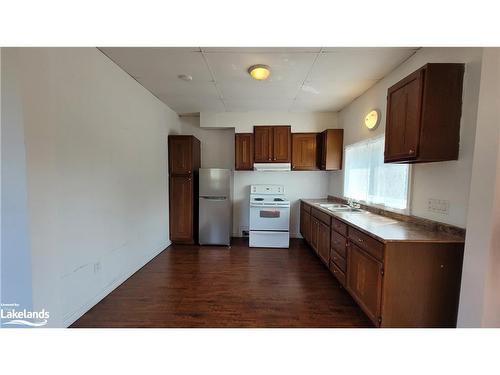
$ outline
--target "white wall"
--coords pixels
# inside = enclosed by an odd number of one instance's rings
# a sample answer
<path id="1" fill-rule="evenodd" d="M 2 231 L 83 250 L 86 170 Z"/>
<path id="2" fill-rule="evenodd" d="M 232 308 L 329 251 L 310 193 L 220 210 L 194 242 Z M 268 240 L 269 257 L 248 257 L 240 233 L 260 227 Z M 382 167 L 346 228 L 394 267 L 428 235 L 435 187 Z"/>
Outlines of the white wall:
<path id="1" fill-rule="evenodd" d="M 340 128 L 344 128 L 344 146 L 385 133 L 386 97 L 388 88 L 412 72 L 429 62 L 455 62 L 466 63 L 460 137 L 459 160 L 455 161 L 421 164 L 413 165 L 413 181 L 411 203 L 411 213 L 417 216 L 450 224 L 465 227 L 466 223 L 474 144 L 481 66 L 482 48 L 423 48 L 387 76 L 338 113 L 338 124 Z M 450 201 L 450 210 L 448 215 L 427 212 L 427 198 L 446 199 Z M 372 109 L 381 109 L 382 116 L 380 126 L 374 131 L 370 131 L 364 127 L 364 117 Z M 330 195 L 343 196 L 343 171 L 330 173 Z"/>
<path id="2" fill-rule="evenodd" d="M 181 117 L 180 120 L 182 134 L 193 135 L 201 141 L 201 149 L 202 159 L 201 164 L 202 168 L 215 168 L 234 169 L 234 129 L 206 129 L 200 128 L 200 117 Z"/>
<path id="3" fill-rule="evenodd" d="M 467 230 L 464 259 L 458 323 L 459 327 L 500 327 L 500 297 L 499 293 L 500 275 L 500 121 L 500 48 L 485 48 L 483 57 L 477 126 L 467 222 Z"/>
<path id="4" fill-rule="evenodd" d="M 253 132 L 254 125 L 290 125 L 293 132 L 318 132 L 327 129 L 337 127 L 337 112 L 223 112 L 219 113 L 209 112 L 202 112 L 200 115 L 200 126 L 210 128 L 234 128 L 236 133 Z"/>
<path id="5" fill-rule="evenodd" d="M 179 132 L 178 116 L 95 48 L 22 48 L 2 50 L 2 69 L 16 66 L 18 89 L 21 97 L 26 149 L 28 189 L 28 205 L 32 246 L 33 305 L 35 309 L 44 308 L 50 312 L 49 326 L 67 326 L 95 303 L 168 245 L 167 134 Z"/>
<path id="6" fill-rule="evenodd" d="M 1 69 L 0 80 L 1 91 L 0 98 L 1 146 L 1 208 L 0 287 L 0 303 L 5 304 L 19 304 L 17 310 L 32 309 L 32 287 L 30 242 L 27 194 L 26 155 L 22 113 L 21 109 L 22 105 L 17 88 L 15 65 L 2 63 L 7 55 L 0 50 L 0 65 Z"/>
<path id="7" fill-rule="evenodd" d="M 293 132 L 318 132 L 330 128 L 337 128 L 337 114 L 333 112 L 327 113 L 304 112 L 300 113 L 278 112 L 251 112 L 241 113 L 230 112 L 226 113 L 208 114 L 202 113 L 200 119 L 194 118 L 181 118 L 183 134 L 192 134 L 198 137 L 202 144 L 202 166 L 234 169 L 234 132 L 253 132 L 253 125 L 291 125 Z M 293 237 L 299 236 L 299 198 L 317 198 L 326 197 L 328 192 L 328 173 L 319 171 L 303 172 L 272 172 L 234 171 L 233 200 L 233 236 L 240 236 L 243 228 L 248 230 L 249 208 L 249 185 L 254 184 L 281 184 L 285 186 L 285 193 L 292 202 L 290 232 Z"/>
<path id="8" fill-rule="evenodd" d="M 249 219 L 249 197 L 250 191 L 249 186 L 253 184 L 280 184 L 285 186 L 285 193 L 291 202 L 291 206 L 290 233 L 291 237 L 300 237 L 299 230 L 299 199 L 304 198 L 319 198 L 327 196 L 328 188 L 328 172 L 316 171 L 267 172 L 240 171 L 235 171 L 234 180 L 233 205 L 233 234 L 240 237 L 242 226 L 248 231 Z"/>

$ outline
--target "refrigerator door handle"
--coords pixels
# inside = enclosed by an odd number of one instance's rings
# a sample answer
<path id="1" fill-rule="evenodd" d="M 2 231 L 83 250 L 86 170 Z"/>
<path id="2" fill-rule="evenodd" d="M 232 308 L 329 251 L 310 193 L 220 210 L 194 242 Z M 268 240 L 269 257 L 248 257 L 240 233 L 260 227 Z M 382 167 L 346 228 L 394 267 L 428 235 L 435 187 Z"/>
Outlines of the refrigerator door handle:
<path id="1" fill-rule="evenodd" d="M 220 201 L 227 200 L 227 197 L 225 196 L 202 196 L 198 197 L 201 199 L 212 200 L 218 200 Z"/>

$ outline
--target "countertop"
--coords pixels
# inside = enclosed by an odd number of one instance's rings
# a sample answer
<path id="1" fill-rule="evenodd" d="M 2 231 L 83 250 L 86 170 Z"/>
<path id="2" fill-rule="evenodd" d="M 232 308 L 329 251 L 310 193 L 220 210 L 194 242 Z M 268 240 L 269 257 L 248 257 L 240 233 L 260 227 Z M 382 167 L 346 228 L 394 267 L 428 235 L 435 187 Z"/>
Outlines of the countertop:
<path id="1" fill-rule="evenodd" d="M 433 230 L 423 226 L 372 213 L 367 211 L 359 212 L 333 212 L 325 208 L 319 206 L 320 203 L 333 203 L 325 198 L 323 199 L 300 199 L 305 203 L 310 205 L 319 210 L 356 228 L 377 239 L 382 242 L 428 242 L 451 243 L 464 243 L 464 238 L 460 236 L 441 231 Z"/>

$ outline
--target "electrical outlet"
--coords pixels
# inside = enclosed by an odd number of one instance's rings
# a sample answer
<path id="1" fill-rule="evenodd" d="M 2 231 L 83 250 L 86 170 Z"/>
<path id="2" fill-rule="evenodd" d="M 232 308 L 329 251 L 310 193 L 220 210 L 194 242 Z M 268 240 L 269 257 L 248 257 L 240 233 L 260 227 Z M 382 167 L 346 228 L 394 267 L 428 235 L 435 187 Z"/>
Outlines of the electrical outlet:
<path id="1" fill-rule="evenodd" d="M 101 270 L 101 264 L 100 262 L 96 262 L 95 264 L 94 262 L 93 268 L 94 274 L 98 274 Z"/>
<path id="2" fill-rule="evenodd" d="M 430 212 L 447 215 L 449 214 L 449 210 L 450 202 L 447 200 L 431 198 L 429 198 L 428 201 L 428 211 Z"/>

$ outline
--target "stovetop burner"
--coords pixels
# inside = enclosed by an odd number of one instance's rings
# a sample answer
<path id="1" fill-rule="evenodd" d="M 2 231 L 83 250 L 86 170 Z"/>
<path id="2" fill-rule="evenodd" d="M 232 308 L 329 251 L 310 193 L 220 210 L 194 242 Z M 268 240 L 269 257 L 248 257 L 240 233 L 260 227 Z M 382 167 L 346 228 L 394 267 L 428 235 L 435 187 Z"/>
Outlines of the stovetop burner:
<path id="1" fill-rule="evenodd" d="M 263 198 L 258 197 L 253 199 L 256 201 L 262 201 L 265 199 Z"/>
<path id="2" fill-rule="evenodd" d="M 282 202 L 285 200 L 281 198 L 274 198 L 274 201 L 277 202 Z"/>

